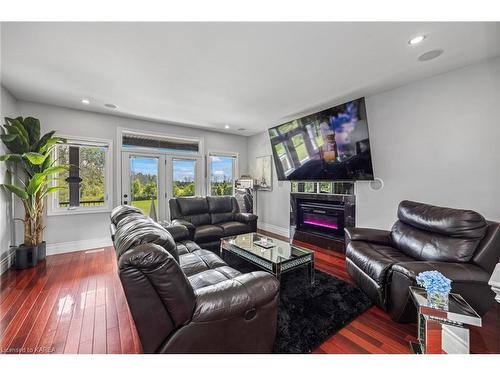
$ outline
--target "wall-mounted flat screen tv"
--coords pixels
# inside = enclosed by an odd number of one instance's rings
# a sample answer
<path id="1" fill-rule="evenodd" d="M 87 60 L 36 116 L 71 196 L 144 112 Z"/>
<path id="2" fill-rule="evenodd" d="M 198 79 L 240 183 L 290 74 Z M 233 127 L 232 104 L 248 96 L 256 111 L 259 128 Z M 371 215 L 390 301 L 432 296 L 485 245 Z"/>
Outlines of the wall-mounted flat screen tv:
<path id="1" fill-rule="evenodd" d="M 373 180 L 373 174 L 368 127 L 366 115 L 365 100 L 361 98 L 323 111 L 268 129 L 274 157 L 278 180 L 330 180 L 334 181 L 359 180 Z"/>

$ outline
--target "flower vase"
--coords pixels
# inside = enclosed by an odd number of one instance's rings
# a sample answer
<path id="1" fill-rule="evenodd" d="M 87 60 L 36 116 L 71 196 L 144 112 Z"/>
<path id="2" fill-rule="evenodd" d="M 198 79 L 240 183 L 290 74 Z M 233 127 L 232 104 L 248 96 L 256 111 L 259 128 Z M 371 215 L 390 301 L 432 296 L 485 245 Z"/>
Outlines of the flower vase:
<path id="1" fill-rule="evenodd" d="M 429 293 L 428 292 L 427 297 L 428 304 L 432 307 L 440 309 L 447 310 L 448 309 L 449 293 Z"/>

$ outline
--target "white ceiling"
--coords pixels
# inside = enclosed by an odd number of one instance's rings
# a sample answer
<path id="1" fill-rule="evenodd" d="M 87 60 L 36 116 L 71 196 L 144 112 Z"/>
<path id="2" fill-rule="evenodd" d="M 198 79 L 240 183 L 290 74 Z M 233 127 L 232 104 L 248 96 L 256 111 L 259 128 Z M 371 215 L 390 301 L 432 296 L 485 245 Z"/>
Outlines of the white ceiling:
<path id="1" fill-rule="evenodd" d="M 79 109 L 222 130 L 225 124 L 231 125 L 230 132 L 237 132 L 237 128 L 247 128 L 242 134 L 249 135 L 286 121 L 345 100 L 377 93 L 417 79 L 427 77 L 500 54 L 500 23 L 335 23 L 2 23 L 2 83 L 16 98 Z M 444 55 L 435 60 L 418 63 L 417 56 L 436 48 L 445 49 Z M 418 46 L 408 46 L 408 39 L 422 33 L 428 37 Z M 119 107 L 116 111 L 105 108 L 104 103 L 113 103 Z M 92 104 L 85 106 L 79 102 L 82 97 L 89 98 Z"/>

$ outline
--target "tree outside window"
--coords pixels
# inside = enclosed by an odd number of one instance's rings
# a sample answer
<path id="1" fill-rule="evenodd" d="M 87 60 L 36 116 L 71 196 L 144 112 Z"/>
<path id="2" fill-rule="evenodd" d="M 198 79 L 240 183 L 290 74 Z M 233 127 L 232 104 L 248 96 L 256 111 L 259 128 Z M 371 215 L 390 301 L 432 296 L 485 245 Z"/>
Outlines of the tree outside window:
<path id="1" fill-rule="evenodd" d="M 57 161 L 59 165 L 65 165 L 69 166 L 68 170 L 59 175 L 59 184 L 67 188 L 60 190 L 57 196 L 57 208 L 97 207 L 101 207 L 105 205 L 106 201 L 106 160 L 108 148 L 104 146 L 78 145 L 69 143 L 69 144 L 59 146 L 57 152 Z"/>
<path id="2" fill-rule="evenodd" d="M 234 156 L 210 155 L 210 192 L 212 196 L 224 196 L 233 195 L 234 191 L 234 170 L 236 158 Z"/>

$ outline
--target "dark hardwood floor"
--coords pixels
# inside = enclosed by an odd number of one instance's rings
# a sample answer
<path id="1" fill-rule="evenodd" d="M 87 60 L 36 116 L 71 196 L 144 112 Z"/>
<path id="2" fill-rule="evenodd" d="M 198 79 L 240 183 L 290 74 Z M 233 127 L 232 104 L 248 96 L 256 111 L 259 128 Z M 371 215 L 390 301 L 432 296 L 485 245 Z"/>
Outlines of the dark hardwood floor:
<path id="1" fill-rule="evenodd" d="M 21 271 L 10 270 L 2 275 L 0 291 L 0 348 L 2 353 L 29 353 L 34 351 L 41 353 L 141 353 L 141 347 L 131 315 L 117 274 L 115 253 L 112 247 L 100 249 L 50 256 L 35 268 Z"/>
<path id="2" fill-rule="evenodd" d="M 0 353 L 141 353 L 141 345 L 117 274 L 114 248 L 107 248 L 50 256 L 35 268 L 21 271 L 9 270 L 0 277 Z M 322 344 L 314 353 L 409 353 L 408 340 L 415 340 L 416 328 L 415 324 L 398 324 L 393 322 L 384 311 L 376 307 L 372 307 Z M 500 353 L 500 322 L 497 304 L 485 317 L 483 328 L 471 330 L 471 350 L 475 353 Z M 345 268 L 345 258 L 343 254 L 309 246 L 316 253 L 316 268 L 351 283 Z"/>

